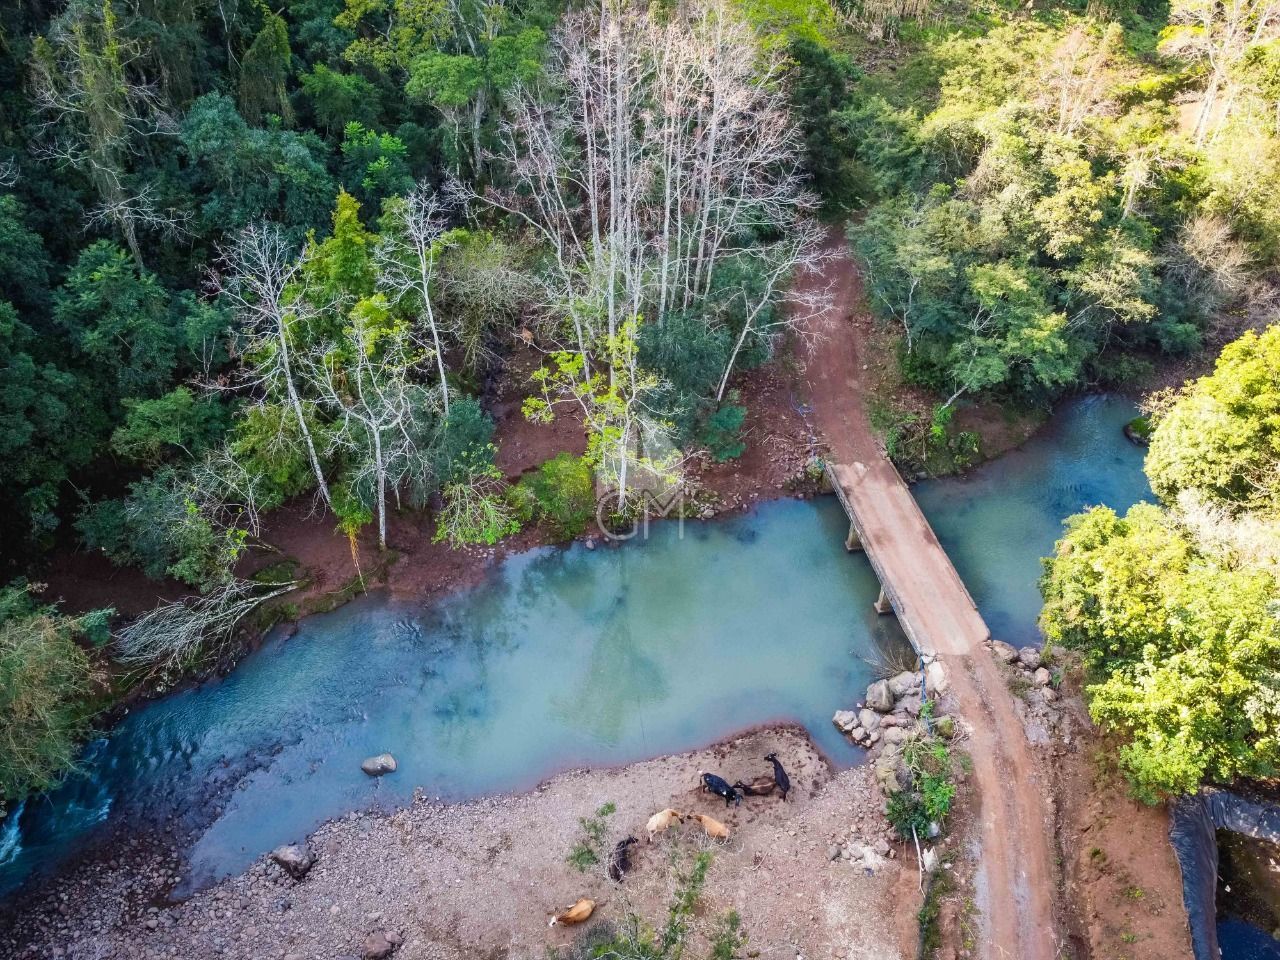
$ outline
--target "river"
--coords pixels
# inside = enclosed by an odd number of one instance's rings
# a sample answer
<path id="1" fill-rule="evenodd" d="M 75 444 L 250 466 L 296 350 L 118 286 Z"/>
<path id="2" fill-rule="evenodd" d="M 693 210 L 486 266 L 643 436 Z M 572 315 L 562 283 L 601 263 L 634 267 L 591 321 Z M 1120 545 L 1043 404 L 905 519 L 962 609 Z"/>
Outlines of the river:
<path id="1" fill-rule="evenodd" d="M 321 822 L 354 809 L 405 802 L 416 788 L 449 800 L 529 787 L 556 771 L 579 765 L 617 764 L 695 747 L 752 725 L 782 720 L 802 722 L 836 764 L 856 763 L 862 755 L 834 731 L 829 717 L 861 697 L 878 658 L 904 643 L 895 621 L 871 611 L 878 587 L 863 555 L 844 552 L 845 521 L 834 498 L 770 502 L 746 515 L 704 523 L 655 523 L 647 540 L 589 550 L 583 544 L 538 549 L 504 560 L 481 585 L 426 607 L 373 595 L 274 635 L 229 676 L 144 706 L 87 748 L 82 773 L 46 796 L 30 800 L 0 824 L 0 891 L 11 891 L 36 868 L 51 868 L 109 821 L 155 823 L 174 816 L 201 826 L 189 853 L 189 888 L 242 869 L 277 844 L 299 839 Z M 1051 549 L 1064 516 L 1102 501 L 1120 509 L 1148 495 L 1140 452 L 1122 439 L 1121 425 L 1134 414 L 1128 401 L 1103 395 L 1070 402 L 1028 445 L 962 478 L 918 484 L 919 500 L 996 636 L 1018 644 L 1036 640 L 1039 559 Z M 358 770 L 361 758 L 384 750 L 397 755 L 399 772 L 373 781 Z"/>

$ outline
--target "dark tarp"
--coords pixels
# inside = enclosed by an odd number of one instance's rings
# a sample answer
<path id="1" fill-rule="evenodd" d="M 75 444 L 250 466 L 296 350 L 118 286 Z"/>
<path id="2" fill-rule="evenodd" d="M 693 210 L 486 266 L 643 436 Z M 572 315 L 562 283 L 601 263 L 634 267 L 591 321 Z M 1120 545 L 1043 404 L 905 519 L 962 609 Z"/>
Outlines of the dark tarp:
<path id="1" fill-rule="evenodd" d="M 1250 799 L 1230 791 L 1206 787 L 1196 796 L 1179 798 L 1173 805 L 1169 835 L 1182 873 L 1184 903 L 1187 911 L 1195 960 L 1221 960 L 1216 929 L 1216 895 L 1219 861 L 1215 830 L 1221 829 L 1280 843 L 1280 807 Z"/>

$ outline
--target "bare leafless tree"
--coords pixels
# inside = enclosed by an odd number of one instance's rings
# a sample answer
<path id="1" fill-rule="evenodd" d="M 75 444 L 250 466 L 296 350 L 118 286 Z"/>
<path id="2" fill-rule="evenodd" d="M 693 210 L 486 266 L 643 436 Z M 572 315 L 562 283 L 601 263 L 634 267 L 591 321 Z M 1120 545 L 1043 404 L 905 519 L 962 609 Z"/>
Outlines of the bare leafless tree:
<path id="1" fill-rule="evenodd" d="M 438 314 L 434 306 L 435 292 L 440 255 L 449 244 L 449 220 L 457 205 L 452 199 L 443 197 L 423 181 L 391 207 L 389 224 L 382 234 L 375 252 L 378 286 L 387 292 L 393 302 L 406 304 L 419 315 L 426 328 L 434 356 L 444 414 L 448 415 L 450 402 L 444 353 L 446 339 L 459 334 L 458 324 L 453 319 Z"/>
<path id="2" fill-rule="evenodd" d="M 1241 89 L 1235 70 L 1251 45 L 1280 36 L 1280 0 L 1175 0 L 1170 9 L 1170 28 L 1162 41 L 1161 50 L 1167 54 L 1194 61 L 1204 61 L 1208 70 L 1194 132 L 1195 143 L 1199 145 L 1222 129 L 1224 122 L 1231 116 Z"/>
<path id="3" fill-rule="evenodd" d="M 210 643 L 219 643 L 229 638 L 237 624 L 256 607 L 295 588 L 297 584 L 293 582 L 267 587 L 249 580 L 231 580 L 207 595 L 162 603 L 120 629 L 115 635 L 118 660 L 126 665 L 162 667 L 181 665 Z"/>
<path id="4" fill-rule="evenodd" d="M 716 306 L 707 302 L 717 267 L 742 254 L 756 255 L 757 237 L 818 236 L 802 226 L 816 204 L 803 187 L 800 134 L 791 120 L 776 67 L 760 56 L 756 35 L 729 0 L 696 0 L 658 18 L 637 2 L 603 0 L 597 8 L 568 14 L 553 37 L 546 77 L 557 96 L 518 93 L 492 158 L 510 186 L 475 198 L 520 218 L 550 251 L 552 267 L 543 278 L 545 307 L 555 320 L 565 319 L 576 349 L 588 360 L 581 373 L 589 377 L 591 355 L 599 337 L 613 337 L 626 319 L 641 317 L 660 324 L 669 311 L 698 307 L 709 322 L 716 323 Z M 786 239 L 774 245 L 769 261 L 805 261 L 813 251 Z M 786 283 L 765 284 L 764 299 L 778 298 Z M 758 316 L 758 303 L 750 302 L 745 313 Z"/>
<path id="5" fill-rule="evenodd" d="M 424 428 L 435 411 L 430 394 L 413 381 L 428 352 L 405 324 L 392 316 L 385 298 L 378 294 L 354 308 L 338 342 L 317 344 L 303 359 L 303 377 L 334 420 L 329 432 L 331 449 L 342 452 L 352 471 L 354 487 L 371 486 L 375 498 L 380 547 L 386 548 L 388 494 L 397 495 L 404 478 L 422 474 L 430 468 Z"/>
<path id="6" fill-rule="evenodd" d="M 331 505 L 330 493 L 314 441 L 307 411 L 313 404 L 299 391 L 291 328 L 296 323 L 303 323 L 320 308 L 293 289 L 300 279 L 303 262 L 275 223 L 254 223 L 240 231 L 221 251 L 220 263 L 212 278 L 214 288 L 232 304 L 240 321 L 241 351 L 245 358 L 244 381 L 284 399 L 296 420 L 319 491 L 326 505 Z"/>

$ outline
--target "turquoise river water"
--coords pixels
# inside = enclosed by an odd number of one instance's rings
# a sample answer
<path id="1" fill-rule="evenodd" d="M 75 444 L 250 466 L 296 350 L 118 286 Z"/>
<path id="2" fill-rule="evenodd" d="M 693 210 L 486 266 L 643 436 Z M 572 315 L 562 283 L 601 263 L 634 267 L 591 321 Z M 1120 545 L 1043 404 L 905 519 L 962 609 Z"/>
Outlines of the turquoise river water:
<path id="1" fill-rule="evenodd" d="M 30 799 L 0 824 L 0 892 L 11 891 L 34 870 L 54 865 L 108 822 L 144 824 L 188 816 L 201 830 L 188 852 L 193 885 L 242 869 L 277 844 L 301 838 L 322 821 L 354 809 L 405 802 L 416 788 L 447 799 L 526 788 L 560 769 L 617 763 L 693 748 L 752 725 L 783 720 L 802 722 L 836 763 L 849 764 L 862 756 L 831 727 L 832 711 L 852 705 L 869 681 L 877 648 L 903 642 L 895 621 L 871 611 L 877 585 L 864 557 L 843 551 L 846 523 L 834 498 L 767 503 L 748 515 L 706 523 L 655 523 L 648 539 L 616 548 L 543 548 L 509 558 L 481 585 L 428 607 L 372 596 L 302 622 L 294 636 L 275 635 L 227 677 L 146 705 L 88 748 L 81 773 L 47 796 Z M 1033 442 L 964 479 L 920 483 L 916 494 L 996 636 L 1018 644 L 1036 639 L 1038 559 L 1051 549 L 1064 516 L 1100 501 L 1121 509 L 1150 494 L 1141 471 L 1142 456 L 1120 433 L 1133 408 L 1120 398 L 1091 397 L 1068 404 Z M 400 771 L 376 781 L 360 773 L 360 759 L 385 750 L 397 755 Z"/>

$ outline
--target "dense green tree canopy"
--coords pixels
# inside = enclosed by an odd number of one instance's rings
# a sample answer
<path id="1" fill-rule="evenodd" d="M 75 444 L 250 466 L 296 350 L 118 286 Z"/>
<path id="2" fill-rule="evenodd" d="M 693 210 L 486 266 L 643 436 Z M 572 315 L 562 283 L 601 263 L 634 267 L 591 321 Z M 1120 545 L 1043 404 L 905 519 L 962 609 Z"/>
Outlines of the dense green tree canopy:
<path id="1" fill-rule="evenodd" d="M 1197 144 L 1181 130 L 1173 97 L 1183 81 L 1165 66 L 1132 55 L 1120 24 L 1069 18 L 1048 22 L 1024 21 L 927 47 L 912 68 L 918 75 L 937 77 L 934 98 L 906 97 L 876 77 L 866 78 L 840 118 L 845 141 L 860 167 L 862 182 L 880 198 L 852 235 L 865 261 L 873 306 L 903 331 L 903 363 L 909 376 L 951 398 L 982 393 L 1043 400 L 1075 385 L 1125 375 L 1132 365 L 1116 361 L 1121 353 L 1194 350 L 1211 312 L 1235 292 L 1228 268 L 1248 245 L 1254 257 L 1272 258 L 1272 239 L 1253 192 L 1280 188 L 1275 125 L 1247 124 L 1261 140 L 1246 148 L 1242 129 Z M 1235 110 L 1240 123 L 1260 101 L 1241 94 Z M 824 154 L 842 139 L 827 138 Z"/>
<path id="2" fill-rule="evenodd" d="M 79 738 L 90 718 L 82 700 L 91 686 L 90 661 L 76 641 L 81 636 L 92 642 L 102 642 L 109 609 L 72 619 L 58 614 L 53 608 L 37 605 L 23 585 L 0 588 L 0 816 L 12 804 L 24 798 L 29 791 L 47 789 L 57 783 L 75 761 Z"/>
<path id="3" fill-rule="evenodd" d="M 1174 502 L 1183 491 L 1238 507 L 1280 516 L 1280 349 L 1280 326 L 1272 325 L 1260 334 L 1251 331 L 1224 349 L 1212 374 L 1192 383 L 1166 410 L 1159 411 L 1146 465 L 1153 489 L 1165 501 Z"/>
<path id="4" fill-rule="evenodd" d="M 1121 518 L 1105 507 L 1072 518 L 1054 556 L 1045 561 L 1043 629 L 1047 640 L 1082 650 L 1100 680 L 1088 688 L 1093 719 L 1125 736 L 1119 759 L 1139 795 L 1150 800 L 1166 794 L 1192 792 L 1204 781 L 1227 783 L 1239 776 L 1271 777 L 1280 769 L 1280 697 L 1276 686 L 1280 661 L 1280 623 L 1275 614 L 1276 580 L 1269 575 L 1202 548 L 1176 518 L 1155 505 L 1139 504 Z"/>
<path id="5" fill-rule="evenodd" d="M 1280 523 L 1275 510 L 1280 447 L 1277 443 L 1277 392 L 1280 388 L 1280 325 L 1248 333 L 1224 349 L 1213 372 L 1158 403 L 1146 467 L 1152 486 L 1165 505 L 1138 504 L 1123 519 L 1104 506 L 1071 518 L 1053 556 L 1045 561 L 1043 628 L 1047 640 L 1082 650 L 1094 679 L 1088 690 L 1093 718 L 1125 736 L 1120 758 L 1138 793 L 1146 799 L 1193 790 L 1203 781 L 1228 782 L 1237 777 L 1274 777 L 1280 768 Z"/>

